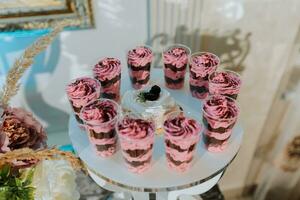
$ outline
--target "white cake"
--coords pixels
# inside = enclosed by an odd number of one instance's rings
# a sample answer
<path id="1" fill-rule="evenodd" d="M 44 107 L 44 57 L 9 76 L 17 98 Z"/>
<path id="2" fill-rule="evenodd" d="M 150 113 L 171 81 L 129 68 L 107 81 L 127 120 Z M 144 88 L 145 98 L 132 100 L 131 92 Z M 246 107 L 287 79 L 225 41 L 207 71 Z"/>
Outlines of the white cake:
<path id="1" fill-rule="evenodd" d="M 168 113 L 179 110 L 180 109 L 173 98 L 171 97 L 169 92 L 165 89 L 161 88 L 161 90 L 159 98 L 155 101 L 142 101 L 140 97 L 139 96 L 140 92 L 147 91 L 151 88 L 147 88 L 143 90 L 131 90 L 126 92 L 123 97 L 121 102 L 123 111 L 126 113 L 133 113 L 138 115 L 145 119 L 150 119 L 154 120 L 156 127 L 156 129 L 161 131 L 164 119 L 164 116 Z"/>

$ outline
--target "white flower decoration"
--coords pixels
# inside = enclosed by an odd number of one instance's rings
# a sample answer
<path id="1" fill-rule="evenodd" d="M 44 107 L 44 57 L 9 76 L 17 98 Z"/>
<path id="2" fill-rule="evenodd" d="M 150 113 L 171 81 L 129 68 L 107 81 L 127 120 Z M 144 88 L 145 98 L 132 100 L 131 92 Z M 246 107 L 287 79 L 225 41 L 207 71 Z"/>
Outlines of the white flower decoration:
<path id="1" fill-rule="evenodd" d="M 69 162 L 65 160 L 45 160 L 39 163 L 35 170 L 33 181 L 33 185 L 36 189 L 35 194 L 35 200 L 77 200 L 81 197 L 76 187 L 77 186 L 75 181 L 76 179 L 76 174 Z"/>

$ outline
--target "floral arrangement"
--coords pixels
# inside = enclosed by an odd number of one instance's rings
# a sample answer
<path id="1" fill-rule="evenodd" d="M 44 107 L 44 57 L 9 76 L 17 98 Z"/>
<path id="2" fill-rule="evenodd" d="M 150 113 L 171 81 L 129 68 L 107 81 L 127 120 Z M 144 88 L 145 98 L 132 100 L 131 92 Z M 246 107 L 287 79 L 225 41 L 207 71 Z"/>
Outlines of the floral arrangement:
<path id="1" fill-rule="evenodd" d="M 80 160 L 71 153 L 61 151 L 55 148 L 48 148 L 46 143 L 47 137 L 45 130 L 39 122 L 35 119 L 31 113 L 21 108 L 17 108 L 9 107 L 9 101 L 17 92 L 20 85 L 19 80 L 27 69 L 32 65 L 35 56 L 48 47 L 55 38 L 68 23 L 67 21 L 59 24 L 48 34 L 40 38 L 32 45 L 26 49 L 21 57 L 15 61 L 7 76 L 5 84 L 0 92 L 0 200 L 79 200 L 79 194 L 76 189 L 76 174 L 75 170 L 83 170 L 85 169 Z"/>
<path id="2" fill-rule="evenodd" d="M 0 200 L 4 200 L 8 199 L 15 200 L 75 200 L 79 199 L 79 194 L 76 189 L 75 178 L 76 180 L 76 174 L 74 170 L 81 170 L 85 168 L 80 161 L 72 153 L 61 151 L 55 148 L 49 149 L 34 150 L 29 148 L 22 148 L 16 150 L 10 151 L 4 154 L 0 154 Z M 32 165 L 24 167 L 24 166 L 15 165 L 15 162 L 26 162 L 29 161 L 36 161 Z"/>
<path id="3" fill-rule="evenodd" d="M 28 200 L 30 199 L 34 199 L 34 187 L 30 184 L 32 184 L 33 173 L 33 169 L 30 169 L 24 170 L 20 173 L 16 173 L 14 169 L 9 165 L 4 165 L 6 166 L 2 166 L 0 173 L 0 200 L 4 200 L 8 199 L 15 200 L 24 199 Z"/>
<path id="4" fill-rule="evenodd" d="M 34 118 L 32 114 L 28 112 L 21 108 L 13 108 L 8 107 L 4 111 L 2 115 L 2 123 L 0 126 L 0 152 L 2 153 L 10 151 L 16 149 L 24 148 L 26 147 L 34 149 L 45 148 L 46 146 L 46 141 L 47 137 L 44 129 L 40 123 Z"/>

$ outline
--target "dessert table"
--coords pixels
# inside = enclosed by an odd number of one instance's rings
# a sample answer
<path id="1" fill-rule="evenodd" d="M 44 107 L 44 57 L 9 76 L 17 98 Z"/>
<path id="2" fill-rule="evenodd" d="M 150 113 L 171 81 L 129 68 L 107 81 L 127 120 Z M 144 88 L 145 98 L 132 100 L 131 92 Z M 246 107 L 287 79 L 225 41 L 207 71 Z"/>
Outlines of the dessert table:
<path id="1" fill-rule="evenodd" d="M 220 153 L 212 153 L 207 151 L 201 136 L 193 162 L 191 169 L 184 173 L 180 173 L 170 170 L 167 166 L 165 155 L 163 136 L 157 135 L 155 138 L 152 167 L 143 174 L 135 174 L 128 171 L 126 167 L 120 149 L 116 154 L 109 158 L 102 158 L 96 155 L 92 146 L 89 142 L 86 132 L 80 129 L 73 115 L 69 121 L 69 135 L 75 151 L 87 167 L 89 174 L 98 185 L 110 191 L 117 192 L 130 192 L 134 199 L 142 200 L 143 199 L 162 199 L 175 200 L 181 195 L 199 195 L 208 191 L 216 185 L 225 171 L 237 154 L 242 142 L 243 132 L 241 125 L 237 123 L 234 128 L 227 149 Z M 180 90 L 168 90 L 172 96 L 185 111 L 190 113 L 200 122 L 202 122 L 201 100 L 191 97 L 188 84 L 188 79 L 186 78 L 185 87 Z M 156 84 L 164 87 L 163 74 L 161 69 L 154 69 L 151 73 L 151 84 Z M 132 90 L 128 76 L 122 76 L 121 94 L 128 90 Z"/>

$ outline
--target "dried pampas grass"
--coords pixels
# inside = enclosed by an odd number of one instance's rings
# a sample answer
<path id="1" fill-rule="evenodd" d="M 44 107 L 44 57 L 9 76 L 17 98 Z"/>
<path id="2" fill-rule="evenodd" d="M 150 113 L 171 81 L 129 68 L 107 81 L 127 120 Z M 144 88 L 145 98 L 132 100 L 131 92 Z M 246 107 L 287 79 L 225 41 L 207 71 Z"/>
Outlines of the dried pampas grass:
<path id="1" fill-rule="evenodd" d="M 20 85 L 19 81 L 23 75 L 26 70 L 33 64 L 35 56 L 37 55 L 46 49 L 63 29 L 64 29 L 65 26 L 70 25 L 69 21 L 67 20 L 55 25 L 53 30 L 46 35 L 40 38 L 33 44 L 25 50 L 21 57 L 17 59 L 16 60 L 11 68 L 8 73 L 5 84 L 0 92 L 0 105 L 4 108 L 8 106 L 9 104 L 10 99 L 16 94 L 19 89 Z"/>
<path id="2" fill-rule="evenodd" d="M 67 152 L 61 151 L 56 148 L 45 149 L 39 150 L 34 150 L 27 148 L 21 148 L 23 149 L 18 149 L 13 151 L 4 153 L 5 154 L 0 154 L 0 168 L 8 164 L 10 165 L 17 161 L 36 160 L 38 161 L 43 160 L 59 160 L 63 159 L 69 161 L 72 166 L 75 170 L 81 170 L 86 171 L 86 169 L 82 162 L 72 153 L 71 152 Z"/>

